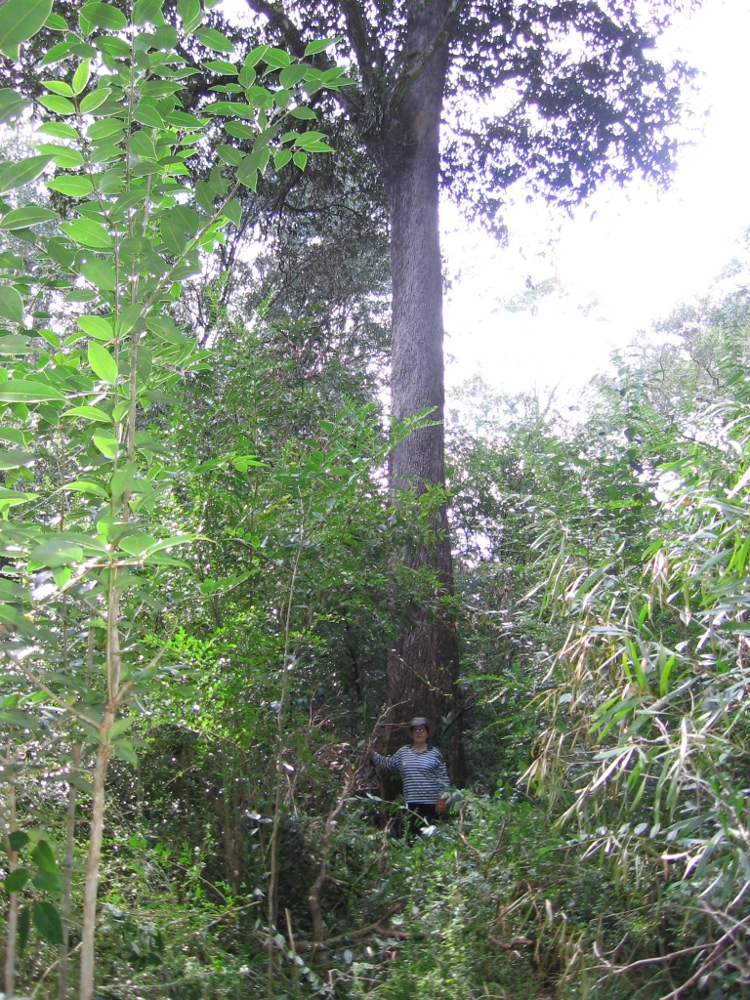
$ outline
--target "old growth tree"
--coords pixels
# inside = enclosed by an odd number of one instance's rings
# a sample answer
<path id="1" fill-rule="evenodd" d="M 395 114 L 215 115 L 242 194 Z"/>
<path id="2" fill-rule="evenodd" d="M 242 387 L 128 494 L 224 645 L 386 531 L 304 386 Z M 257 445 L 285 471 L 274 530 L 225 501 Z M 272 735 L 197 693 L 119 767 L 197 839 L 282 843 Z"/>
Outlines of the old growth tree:
<path id="1" fill-rule="evenodd" d="M 542 0 L 381 0 L 247 0 L 268 38 L 299 53 L 312 38 L 340 36 L 338 58 L 350 61 L 356 84 L 334 98 L 354 126 L 385 187 L 390 217 L 392 288 L 392 416 L 399 422 L 429 408 L 433 420 L 397 446 L 392 459 L 392 486 L 421 493 L 444 485 L 444 389 L 442 290 L 438 207 L 441 184 L 468 212 L 499 228 L 499 214 L 508 187 L 521 179 L 532 193 L 568 205 L 582 200 L 605 178 L 621 182 L 634 175 L 663 181 L 673 165 L 677 146 L 670 130 L 680 113 L 680 84 L 687 75 L 684 65 L 667 65 L 648 52 L 678 3 L 584 0 L 553 3 Z M 403 634 L 388 663 L 388 699 L 396 722 L 418 708 L 438 722 L 457 711 L 458 639 L 454 619 L 447 613 L 423 617 Z M 408 567 L 426 570 L 435 598 L 452 593 L 452 560 L 444 503 L 436 516 L 434 540 L 404 555 Z M 454 775 L 460 780 L 460 760 L 454 759 Z"/>

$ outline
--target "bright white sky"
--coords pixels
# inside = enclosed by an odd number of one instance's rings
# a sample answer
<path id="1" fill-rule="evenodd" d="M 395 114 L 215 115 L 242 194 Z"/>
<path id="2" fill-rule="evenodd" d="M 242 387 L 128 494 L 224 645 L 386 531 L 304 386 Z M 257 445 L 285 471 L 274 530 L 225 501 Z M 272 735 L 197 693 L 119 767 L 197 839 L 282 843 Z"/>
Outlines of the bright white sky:
<path id="1" fill-rule="evenodd" d="M 544 206 L 519 203 L 505 214 L 511 237 L 504 250 L 481 232 L 467 232 L 457 212 L 447 204 L 443 211 L 443 247 L 453 284 L 446 306 L 447 386 L 457 385 L 478 372 L 492 386 L 513 392 L 557 386 L 566 395 L 607 366 L 609 354 L 681 304 L 701 297 L 738 251 L 741 235 L 750 224 L 750 61 L 746 55 L 750 31 L 750 4 L 745 0 L 705 0 L 702 8 L 670 31 L 659 46 L 679 54 L 703 73 L 695 110 L 700 116 L 702 138 L 683 150 L 677 174 L 666 195 L 635 181 L 627 190 L 601 190 L 572 220 L 552 216 Z M 524 298 L 528 277 L 535 284 L 556 278 L 559 290 L 538 300 L 535 316 L 528 309 L 509 312 L 503 303 Z"/>

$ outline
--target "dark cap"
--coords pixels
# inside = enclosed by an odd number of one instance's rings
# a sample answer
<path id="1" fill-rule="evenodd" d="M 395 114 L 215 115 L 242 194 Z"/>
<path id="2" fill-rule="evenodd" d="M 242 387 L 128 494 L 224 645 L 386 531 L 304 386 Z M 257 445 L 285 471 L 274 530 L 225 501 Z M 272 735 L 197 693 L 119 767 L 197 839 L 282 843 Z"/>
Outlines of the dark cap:
<path id="1" fill-rule="evenodd" d="M 424 726 L 427 731 L 429 731 L 429 724 L 427 719 L 423 717 L 414 717 L 411 721 L 410 726 L 410 730 L 418 726 Z"/>

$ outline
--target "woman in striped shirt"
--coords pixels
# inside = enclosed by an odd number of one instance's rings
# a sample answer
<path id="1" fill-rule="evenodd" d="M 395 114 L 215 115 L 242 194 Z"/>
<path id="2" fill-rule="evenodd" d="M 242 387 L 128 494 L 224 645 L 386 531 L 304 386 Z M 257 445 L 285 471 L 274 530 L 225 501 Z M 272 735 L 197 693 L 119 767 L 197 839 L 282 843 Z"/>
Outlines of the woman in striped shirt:
<path id="1" fill-rule="evenodd" d="M 376 752 L 371 745 L 368 749 L 369 756 L 377 769 L 384 772 L 396 771 L 401 775 L 405 801 L 409 810 L 425 820 L 433 821 L 447 810 L 442 794 L 448 790 L 449 782 L 447 770 L 443 757 L 438 749 L 427 745 L 429 726 L 425 717 L 415 717 L 410 724 L 413 745 L 401 747 L 393 756 L 384 756 Z"/>

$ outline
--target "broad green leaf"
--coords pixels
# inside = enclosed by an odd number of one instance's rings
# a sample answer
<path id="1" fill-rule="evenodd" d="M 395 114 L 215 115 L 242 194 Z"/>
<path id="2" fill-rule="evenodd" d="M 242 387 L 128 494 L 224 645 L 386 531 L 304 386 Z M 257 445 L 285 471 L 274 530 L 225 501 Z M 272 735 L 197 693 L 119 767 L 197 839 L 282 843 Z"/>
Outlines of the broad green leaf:
<path id="1" fill-rule="evenodd" d="M 60 875 L 56 873 L 44 871 L 40 871 L 32 880 L 33 886 L 42 891 L 55 894 L 62 890 L 62 879 Z"/>
<path id="2" fill-rule="evenodd" d="M 124 537 L 119 543 L 119 548 L 123 551 L 138 558 L 150 549 L 156 544 L 156 540 L 150 535 L 143 533 L 137 533 Z"/>
<path id="3" fill-rule="evenodd" d="M 72 491 L 99 497 L 105 499 L 109 498 L 107 491 L 100 484 L 85 480 L 78 480 L 65 485 L 64 489 L 68 491 Z"/>
<path id="4" fill-rule="evenodd" d="M 103 225 L 85 217 L 68 223 L 62 223 L 60 228 L 73 240 L 80 245 L 96 249 L 110 249 L 112 245 L 112 237 Z"/>
<path id="5" fill-rule="evenodd" d="M 84 197 L 92 192 L 93 188 L 93 184 L 89 177 L 81 175 L 70 175 L 57 177 L 47 183 L 47 187 L 69 197 L 80 198 Z"/>
<path id="6" fill-rule="evenodd" d="M 156 316 L 149 316 L 147 320 L 147 326 L 148 330 L 167 341 L 178 346 L 184 346 L 189 342 L 185 335 L 168 317 L 158 315 Z"/>
<path id="7" fill-rule="evenodd" d="M 307 160 L 308 158 L 306 152 L 295 152 L 293 156 L 293 161 L 298 168 L 302 171 L 304 171 L 306 166 Z"/>
<path id="8" fill-rule="evenodd" d="M 32 453 L 19 451 L 13 452 L 8 452 L 0 451 L 0 470 L 6 470 L 29 466 L 37 460 L 37 456 Z"/>
<path id="9" fill-rule="evenodd" d="M 99 2 L 92 2 L 85 5 L 79 13 L 79 24 L 83 33 L 87 36 L 97 27 L 113 31 L 122 30 L 127 24 L 127 19 L 123 13 L 112 5 Z"/>
<path id="10" fill-rule="evenodd" d="M 290 112 L 291 116 L 299 120 L 317 120 L 317 115 L 312 109 L 303 105 L 293 108 Z"/>
<path id="11" fill-rule="evenodd" d="M 72 41 L 65 41 L 57 44 L 48 49 L 41 61 L 39 65 L 44 66 L 58 62 L 72 54 L 76 43 Z"/>
<path id="12" fill-rule="evenodd" d="M 145 98 L 138 103 L 133 110 L 133 119 L 143 125 L 160 129 L 164 128 L 164 122 L 152 99 Z"/>
<path id="13" fill-rule="evenodd" d="M 92 140 L 97 141 L 110 138 L 118 133 L 123 133 L 123 128 L 122 123 L 118 120 L 106 120 L 94 121 L 87 129 L 87 137 Z M 95 91 L 94 94 L 99 92 Z"/>
<path id="14" fill-rule="evenodd" d="M 103 423 L 108 425 L 112 423 L 112 419 L 107 413 L 92 406 L 83 405 L 73 407 L 63 413 L 62 417 L 74 417 L 84 419 L 93 422 Z"/>
<path id="15" fill-rule="evenodd" d="M 143 25 L 147 23 L 151 23 L 155 25 L 164 25 L 164 20 L 162 9 L 164 0 L 137 0 L 132 10 L 132 22 L 136 25 Z"/>
<path id="16" fill-rule="evenodd" d="M 138 759 L 132 743 L 127 740 L 114 740 L 111 745 L 115 755 L 129 763 L 134 767 L 138 767 Z"/>
<path id="17" fill-rule="evenodd" d="M 112 91 L 106 88 L 99 88 L 92 91 L 83 98 L 80 104 L 80 109 L 82 113 L 89 114 L 102 107 L 105 103 L 112 95 Z M 118 123 L 114 123 L 117 129 L 120 127 Z"/>
<path id="18" fill-rule="evenodd" d="M 111 433 L 95 433 L 93 436 L 94 443 L 98 450 L 106 457 L 113 460 L 117 456 L 118 450 L 118 443 L 116 437 Z"/>
<path id="19" fill-rule="evenodd" d="M 257 135 L 256 130 L 251 127 L 238 122 L 231 121 L 224 124 L 224 130 L 233 137 L 243 139 L 253 139 Z"/>
<path id="20" fill-rule="evenodd" d="M 74 96 L 72 88 L 70 85 L 63 81 L 55 80 L 42 81 L 42 84 L 47 90 L 54 94 L 69 98 Z"/>
<path id="21" fill-rule="evenodd" d="M 13 356 L 25 355 L 34 353 L 35 349 L 28 337 L 20 335 L 9 335 L 5 336 L 0 336 L 0 356 L 8 357 Z"/>
<path id="22" fill-rule="evenodd" d="M 28 205 L 21 208 L 15 209 L 5 214 L 0 221 L 0 230 L 14 231 L 24 229 L 53 220 L 59 220 L 59 216 L 56 212 L 33 205 Z"/>
<path id="23" fill-rule="evenodd" d="M 8 839 L 9 839 L 10 850 L 17 853 L 22 850 L 30 841 L 28 834 L 22 830 L 16 830 L 11 832 Z"/>
<path id="24" fill-rule="evenodd" d="M 217 52 L 230 53 L 234 52 L 234 44 L 223 34 L 216 29 L 208 28 L 199 28 L 194 32 L 195 36 L 205 47 Z"/>
<path id="25" fill-rule="evenodd" d="M 0 401 L 15 403 L 34 403 L 55 401 L 65 399 L 64 395 L 57 389 L 48 384 L 34 381 L 14 379 L 0 384 Z"/>
<path id="26" fill-rule="evenodd" d="M 19 44 L 34 36 L 44 25 L 52 11 L 53 4 L 52 0 L 6 0 L 0 9 L 0 51 L 12 60 L 18 60 Z"/>
<path id="27" fill-rule="evenodd" d="M 116 287 L 116 273 L 114 267 L 110 264 L 97 258 L 92 258 L 84 261 L 80 265 L 80 269 L 83 276 L 101 291 L 113 291 Z"/>
<path id="28" fill-rule="evenodd" d="M 33 915 L 33 922 L 38 932 L 44 939 L 53 944 L 61 944 L 63 940 L 63 930 L 59 912 L 53 904 L 47 901 L 37 901 L 34 906 Z"/>
<path id="29" fill-rule="evenodd" d="M 37 493 L 23 493 L 0 486 L 0 511 L 14 508 L 37 498 Z"/>
<path id="30" fill-rule="evenodd" d="M 72 84 L 72 91 L 77 96 L 81 94 L 87 87 L 90 77 L 90 60 L 84 59 L 77 68 L 74 74 Z"/>
<path id="31" fill-rule="evenodd" d="M 84 316 L 77 317 L 76 321 L 81 330 L 89 336 L 106 343 L 111 341 L 114 337 L 112 323 L 111 319 L 99 316 L 84 315 Z"/>
<path id="32" fill-rule="evenodd" d="M 126 718 L 116 719 L 108 729 L 107 732 L 107 740 L 113 740 L 121 736 L 131 728 L 135 722 L 135 718 L 131 716 Z"/>
<path id="33" fill-rule="evenodd" d="M 177 12 L 183 22 L 184 31 L 189 34 L 201 23 L 203 16 L 200 3 L 200 0 L 178 0 L 177 7 Z"/>
<path id="34" fill-rule="evenodd" d="M 328 37 L 328 38 L 317 40 L 310 43 L 306 46 L 304 53 L 304 58 L 317 54 L 324 51 L 331 46 L 337 43 L 340 39 L 337 37 Z"/>
<path id="35" fill-rule="evenodd" d="M 117 380 L 117 365 L 114 359 L 105 348 L 95 341 L 91 340 L 88 346 L 88 360 L 91 367 L 96 374 L 104 381 L 111 385 L 115 384 Z"/>
<path id="36" fill-rule="evenodd" d="M 47 540 L 34 548 L 29 554 L 29 563 L 36 566 L 57 567 L 83 561 L 83 550 L 80 544 L 62 537 L 55 537 Z"/>
<path id="37" fill-rule="evenodd" d="M 25 110 L 29 103 L 22 95 L 11 89 L 3 87 L 0 91 L 0 124 L 7 124 L 19 118 Z"/>
<path id="38" fill-rule="evenodd" d="M 44 107 L 56 114 L 63 115 L 74 115 L 76 110 L 72 101 L 67 98 L 53 94 L 44 96 L 39 98 L 39 102 Z"/>
<path id="39" fill-rule="evenodd" d="M 292 153 L 288 150 L 280 150 L 274 154 L 274 168 L 278 171 L 292 159 Z"/>
<path id="40" fill-rule="evenodd" d="M 38 177 L 52 160 L 54 155 L 41 155 L 32 157 L 16 162 L 0 162 L 0 195 L 30 182 Z"/>
<path id="41" fill-rule="evenodd" d="M 16 289 L 8 285 L 2 285 L 0 288 L 0 317 L 19 324 L 23 322 L 23 302 L 20 295 Z"/>
<path id="42" fill-rule="evenodd" d="M 59 15 L 52 13 L 47 19 L 44 26 L 53 31 L 67 31 L 68 27 L 67 22 Z"/>
<path id="43" fill-rule="evenodd" d="M 114 497 L 120 497 L 124 492 L 130 488 L 137 472 L 137 468 L 135 463 L 130 462 L 119 468 L 112 477 L 111 484 L 111 492 Z"/>
<path id="44" fill-rule="evenodd" d="M 48 841 L 44 840 L 39 840 L 31 854 L 31 858 L 40 870 L 57 874 L 59 871 L 54 852 Z"/>
<path id="45" fill-rule="evenodd" d="M 31 876 L 30 870 L 23 868 L 18 868 L 7 876 L 5 880 L 5 888 L 8 893 L 16 892 L 23 888 Z"/>
<path id="46" fill-rule="evenodd" d="M 277 68 L 285 68 L 290 66 L 290 56 L 285 50 L 277 48 L 269 48 L 266 52 L 263 58 L 265 63 L 270 67 Z"/>
<path id="47" fill-rule="evenodd" d="M 163 215 L 160 224 L 160 231 L 162 238 L 170 251 L 177 255 L 182 254 L 186 248 L 187 241 L 196 234 L 199 226 L 199 218 L 196 212 L 188 207 L 179 205 Z"/>
<path id="48" fill-rule="evenodd" d="M 37 132 L 46 135 L 50 135 L 59 138 L 70 138 L 76 140 L 78 137 L 78 133 L 74 127 L 65 123 L 59 122 L 45 122 L 37 127 Z"/>
<path id="49" fill-rule="evenodd" d="M 209 69 L 213 72 L 225 75 L 237 75 L 238 71 L 234 64 L 230 62 L 219 60 L 208 60 L 202 64 L 204 67 Z"/>
<path id="50" fill-rule="evenodd" d="M 39 727 L 38 719 L 28 713 L 11 707 L 0 710 L 0 721 L 23 730 L 27 730 L 38 733 Z M 16 628 L 18 619 L 22 619 L 28 624 L 21 613 L 11 606 L 0 605 L 0 610 L 4 613 L 0 614 L 0 621 L 5 620 L 3 624 L 13 632 Z"/>
<path id="51" fill-rule="evenodd" d="M 70 147 L 53 144 L 39 143 L 38 148 L 42 154 L 46 154 L 54 161 L 57 166 L 66 169 L 78 167 L 83 165 L 83 157 L 79 150 Z"/>

